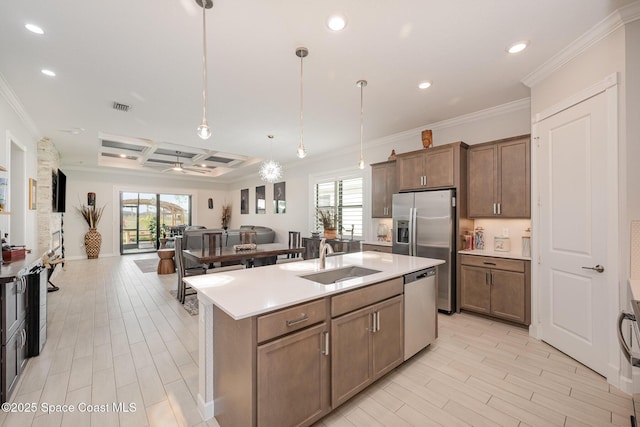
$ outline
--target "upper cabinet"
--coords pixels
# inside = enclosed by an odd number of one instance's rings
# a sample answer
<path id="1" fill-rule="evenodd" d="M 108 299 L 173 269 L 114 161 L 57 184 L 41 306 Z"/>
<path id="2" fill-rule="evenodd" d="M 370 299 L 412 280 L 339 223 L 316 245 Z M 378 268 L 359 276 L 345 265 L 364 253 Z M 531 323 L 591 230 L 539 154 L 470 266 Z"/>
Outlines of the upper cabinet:
<path id="1" fill-rule="evenodd" d="M 392 196 L 396 191 L 396 161 L 388 161 L 379 163 L 372 164 L 372 218 L 392 218 Z"/>
<path id="2" fill-rule="evenodd" d="M 396 163 L 398 184 L 398 191 L 433 189 L 457 187 L 459 185 L 460 169 L 460 149 L 467 149 L 467 145 L 461 142 L 448 144 L 406 153 L 398 154 Z"/>
<path id="3" fill-rule="evenodd" d="M 470 218 L 530 218 L 531 212 L 530 196 L 531 192 L 530 179 L 530 135 L 525 135 L 471 146 L 468 152 L 468 214 Z"/>

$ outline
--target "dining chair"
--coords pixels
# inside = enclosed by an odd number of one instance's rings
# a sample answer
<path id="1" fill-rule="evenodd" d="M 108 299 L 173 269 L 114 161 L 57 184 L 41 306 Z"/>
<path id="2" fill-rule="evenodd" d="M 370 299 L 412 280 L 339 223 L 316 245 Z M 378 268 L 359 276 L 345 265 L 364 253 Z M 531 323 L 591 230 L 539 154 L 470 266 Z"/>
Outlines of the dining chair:
<path id="1" fill-rule="evenodd" d="M 239 240 L 240 244 L 257 244 L 257 232 L 253 230 L 239 230 Z"/>
<path id="2" fill-rule="evenodd" d="M 289 234 L 289 248 L 298 248 L 302 246 L 302 236 L 299 231 L 290 231 Z M 294 253 L 296 254 L 289 254 L 288 253 L 287 258 L 301 258 L 303 254 L 299 253 Z"/>
<path id="3" fill-rule="evenodd" d="M 211 254 L 215 253 L 217 247 L 219 248 L 219 252 L 222 253 L 222 249 L 223 245 L 222 246 L 223 232 L 203 232 L 202 235 L 202 246 L 201 244 L 202 252 L 203 256 L 204 254 L 205 248 L 208 248 L 209 253 Z"/>
<path id="4" fill-rule="evenodd" d="M 183 280 L 184 277 L 205 274 L 208 266 L 203 264 L 186 266 L 185 259 L 182 250 L 188 246 L 188 236 L 176 236 L 175 241 L 175 258 L 178 281 L 177 285 L 176 298 L 182 303 L 184 303 L 187 292 L 187 287 Z"/>

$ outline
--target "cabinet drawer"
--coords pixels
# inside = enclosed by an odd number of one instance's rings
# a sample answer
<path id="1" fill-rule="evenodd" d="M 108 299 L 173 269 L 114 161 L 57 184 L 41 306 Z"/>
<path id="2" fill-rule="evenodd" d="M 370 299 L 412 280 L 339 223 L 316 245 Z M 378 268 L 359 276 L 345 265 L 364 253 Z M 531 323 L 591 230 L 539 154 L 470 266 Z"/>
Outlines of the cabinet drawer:
<path id="1" fill-rule="evenodd" d="M 525 261 L 519 260 L 500 258 L 471 255 L 461 255 L 461 264 L 466 265 L 482 267 L 494 269 L 506 270 L 518 272 L 525 272 Z"/>
<path id="2" fill-rule="evenodd" d="M 327 303 L 325 299 L 321 299 L 258 317 L 257 322 L 257 326 L 258 342 L 262 342 L 312 325 L 321 322 L 325 320 L 327 315 Z"/>
<path id="3" fill-rule="evenodd" d="M 392 253 L 392 247 L 383 245 L 367 244 L 363 243 L 362 246 L 362 250 L 365 251 L 374 251 L 386 253 Z"/>
<path id="4" fill-rule="evenodd" d="M 331 298 L 331 314 L 333 318 L 349 312 L 378 302 L 403 293 L 403 278 L 397 278 L 352 291 L 337 295 Z"/>

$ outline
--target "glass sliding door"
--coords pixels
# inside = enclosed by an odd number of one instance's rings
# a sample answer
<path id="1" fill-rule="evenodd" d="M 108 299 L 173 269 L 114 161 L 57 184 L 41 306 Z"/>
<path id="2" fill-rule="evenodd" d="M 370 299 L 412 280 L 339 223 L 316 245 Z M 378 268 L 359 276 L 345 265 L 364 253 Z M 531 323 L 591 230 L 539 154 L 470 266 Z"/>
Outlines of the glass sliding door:
<path id="1" fill-rule="evenodd" d="M 120 197 L 121 223 L 121 254 L 148 252 L 156 251 L 159 246 L 158 238 L 171 236 L 173 230 L 182 228 L 191 223 L 191 196 L 187 195 L 121 192 Z"/>

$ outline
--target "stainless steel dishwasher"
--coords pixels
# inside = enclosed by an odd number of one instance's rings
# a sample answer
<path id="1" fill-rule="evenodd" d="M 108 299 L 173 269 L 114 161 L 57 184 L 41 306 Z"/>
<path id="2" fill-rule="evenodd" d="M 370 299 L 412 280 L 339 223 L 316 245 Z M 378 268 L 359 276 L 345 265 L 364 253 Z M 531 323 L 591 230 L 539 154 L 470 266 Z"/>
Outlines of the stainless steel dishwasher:
<path id="1" fill-rule="evenodd" d="M 404 275 L 404 360 L 408 359 L 433 342 L 437 337 L 437 284 L 435 268 L 429 268 Z"/>

